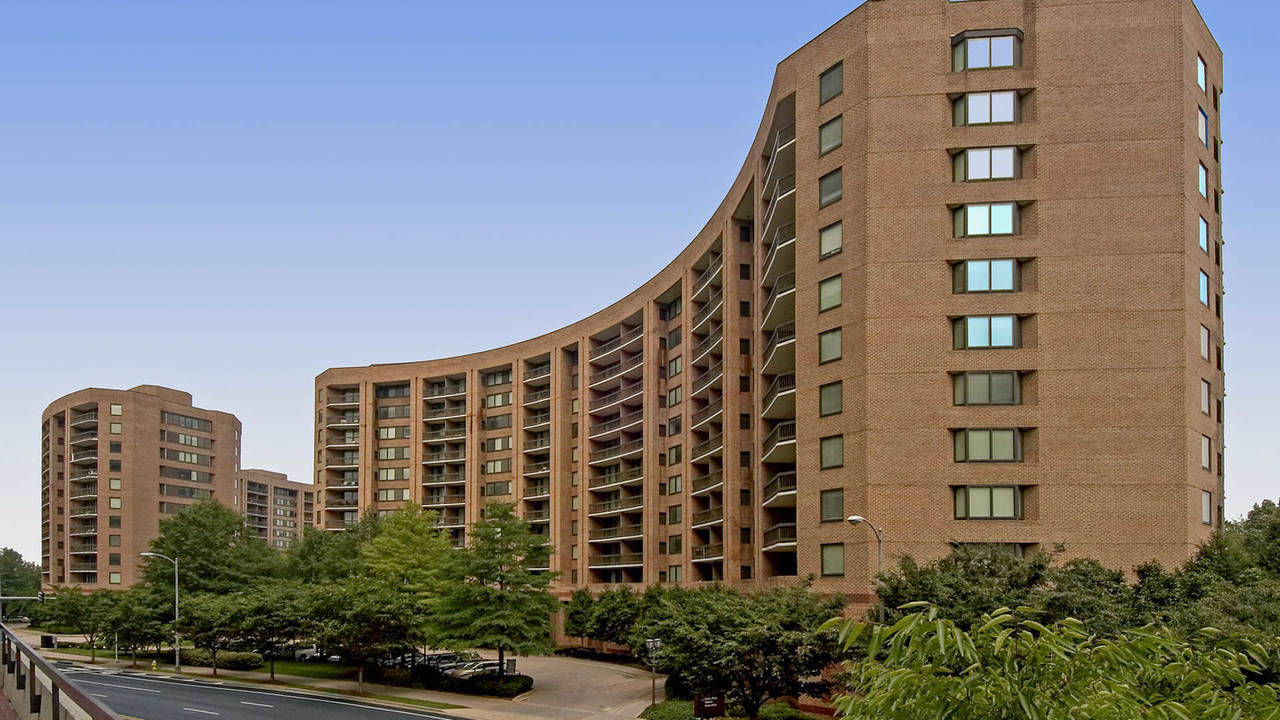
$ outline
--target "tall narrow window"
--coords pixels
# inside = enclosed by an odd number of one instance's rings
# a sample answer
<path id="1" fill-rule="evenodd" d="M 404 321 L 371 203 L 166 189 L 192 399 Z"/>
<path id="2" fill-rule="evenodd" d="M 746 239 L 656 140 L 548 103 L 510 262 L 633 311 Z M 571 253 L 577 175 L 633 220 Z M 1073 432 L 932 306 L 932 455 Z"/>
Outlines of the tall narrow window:
<path id="1" fill-rule="evenodd" d="M 837 222 L 822 229 L 819 234 L 819 259 L 824 259 L 842 251 L 842 222 Z"/>
<path id="2" fill-rule="evenodd" d="M 1212 444 L 1211 438 L 1202 435 L 1201 440 L 1201 451 L 1202 469 L 1207 470 L 1211 470 Z"/>
<path id="3" fill-rule="evenodd" d="M 1199 273 L 1199 301 L 1206 307 L 1210 307 L 1209 277 L 1205 272 L 1201 271 Z"/>
<path id="4" fill-rule="evenodd" d="M 1207 92 L 1206 64 L 1202 57 L 1197 56 L 1196 62 L 1197 78 L 1197 83 L 1200 89 Z"/>
<path id="5" fill-rule="evenodd" d="M 839 522 L 845 520 L 844 509 L 843 488 L 837 488 L 835 489 L 825 490 L 820 493 L 820 522 Z"/>
<path id="6" fill-rule="evenodd" d="M 1208 198 L 1208 169 L 1201 163 L 1198 167 L 1198 189 L 1203 198 Z"/>
<path id="7" fill-rule="evenodd" d="M 1199 217 L 1199 246 L 1202 251 L 1208 253 L 1209 249 L 1209 227 L 1208 223 L 1203 217 Z"/>
<path id="8" fill-rule="evenodd" d="M 819 282 L 819 312 L 823 312 L 838 307 L 842 304 L 842 276 L 838 275 Z"/>
<path id="9" fill-rule="evenodd" d="M 843 141 L 842 120 L 842 116 L 838 116 L 819 127 L 819 154 L 823 155 L 841 146 Z"/>
<path id="10" fill-rule="evenodd" d="M 838 381 L 820 386 L 819 401 L 819 406 L 820 416 L 827 416 L 841 413 L 843 408 L 842 381 Z"/>
<path id="11" fill-rule="evenodd" d="M 1211 343 L 1211 332 L 1206 326 L 1200 326 L 1200 354 L 1201 358 L 1207 361 L 1210 359 Z"/>
<path id="12" fill-rule="evenodd" d="M 1202 144 L 1207 148 L 1209 147 L 1208 122 L 1208 116 L 1201 107 L 1198 111 L 1198 121 L 1197 125 L 1198 137 Z"/>
<path id="13" fill-rule="evenodd" d="M 1201 385 L 1201 413 L 1207 416 L 1211 416 L 1211 405 L 1212 387 L 1210 382 L 1206 380 L 1202 380 Z"/>
<path id="14" fill-rule="evenodd" d="M 819 80 L 820 104 L 825 103 L 843 93 L 843 67 L 842 63 L 838 63 L 822 73 Z"/>
<path id="15" fill-rule="evenodd" d="M 977 204 L 968 204 L 955 211 L 955 237 L 974 237 L 1016 234 L 1016 203 L 1005 202 L 1003 203 Z"/>
<path id="16" fill-rule="evenodd" d="M 821 177 L 819 181 L 819 207 L 826 207 L 838 201 L 842 198 L 842 169 L 838 169 Z"/>
<path id="17" fill-rule="evenodd" d="M 821 566 L 823 576 L 844 576 L 844 543 L 821 544 Z"/>
<path id="18" fill-rule="evenodd" d="M 1202 491 L 1202 506 L 1201 508 L 1202 516 L 1201 520 L 1204 525 L 1212 525 L 1212 493 L 1206 491 Z"/>

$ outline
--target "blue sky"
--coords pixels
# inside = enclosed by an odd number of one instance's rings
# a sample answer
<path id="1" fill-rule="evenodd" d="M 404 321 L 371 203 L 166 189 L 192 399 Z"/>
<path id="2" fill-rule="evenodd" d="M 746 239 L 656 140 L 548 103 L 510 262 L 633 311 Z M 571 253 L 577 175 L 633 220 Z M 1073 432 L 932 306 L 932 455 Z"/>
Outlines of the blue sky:
<path id="1" fill-rule="evenodd" d="M 0 544 L 38 557 L 38 417 L 48 401 L 80 387 L 161 384 L 191 391 L 198 405 L 235 412 L 245 424 L 245 464 L 310 476 L 312 379 L 324 367 L 439 357 L 501 345 L 564 325 L 620 299 L 659 269 L 700 229 L 737 173 L 756 128 L 777 62 L 858 4 L 811 0 L 596 3 L 295 2 L 44 2 L 0 8 L 0 348 L 0 377 L 12 378 L 0 427 Z M 1280 17 L 1274 2 L 1202 0 L 1201 9 L 1227 54 L 1224 132 L 1228 370 L 1228 515 L 1240 514 L 1262 497 L 1280 497 L 1277 408 L 1280 390 L 1269 361 L 1277 352 L 1276 167 L 1273 28 Z M 611 283 L 581 282 L 605 274 Z"/>

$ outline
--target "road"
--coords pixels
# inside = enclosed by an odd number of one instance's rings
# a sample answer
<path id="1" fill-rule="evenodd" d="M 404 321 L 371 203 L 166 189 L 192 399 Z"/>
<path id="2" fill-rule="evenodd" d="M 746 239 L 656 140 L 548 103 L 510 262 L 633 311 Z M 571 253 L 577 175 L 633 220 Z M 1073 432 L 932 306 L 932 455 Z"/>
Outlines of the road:
<path id="1" fill-rule="evenodd" d="M 408 720 L 412 718 L 431 720 L 459 720 L 444 714 L 372 705 L 337 697 L 329 698 L 272 689 L 268 690 L 203 680 L 170 677 L 145 673 L 106 671 L 75 667 L 63 667 L 63 671 L 73 683 L 119 714 L 141 720 L 208 720 L 218 716 L 231 720 L 296 720 L 304 717 L 308 720 Z"/>

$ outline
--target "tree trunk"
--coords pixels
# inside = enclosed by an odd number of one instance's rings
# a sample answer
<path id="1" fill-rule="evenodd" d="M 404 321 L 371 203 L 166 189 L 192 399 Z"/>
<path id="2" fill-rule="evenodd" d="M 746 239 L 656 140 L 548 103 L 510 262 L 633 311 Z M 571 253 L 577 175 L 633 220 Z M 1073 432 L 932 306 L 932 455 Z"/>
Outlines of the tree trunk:
<path id="1" fill-rule="evenodd" d="M 357 693 L 364 693 L 364 664 L 360 663 L 358 666 L 358 680 Z"/>
<path id="2" fill-rule="evenodd" d="M 137 663 L 136 662 L 136 648 L 131 650 L 131 667 L 136 667 Z"/>
<path id="3" fill-rule="evenodd" d="M 499 678 L 505 678 L 505 652 L 501 645 L 498 649 L 499 673 Z"/>
<path id="4" fill-rule="evenodd" d="M 91 647 L 91 662 L 96 663 L 96 643 L 95 639 L 91 636 L 86 636 L 89 640 Z"/>
<path id="5" fill-rule="evenodd" d="M 218 676 L 217 654 L 218 650 L 215 646 L 212 650 L 212 676 Z"/>
<path id="6" fill-rule="evenodd" d="M 273 653 L 270 659 L 270 680 L 274 682 L 276 678 L 275 677 L 275 658 Z"/>

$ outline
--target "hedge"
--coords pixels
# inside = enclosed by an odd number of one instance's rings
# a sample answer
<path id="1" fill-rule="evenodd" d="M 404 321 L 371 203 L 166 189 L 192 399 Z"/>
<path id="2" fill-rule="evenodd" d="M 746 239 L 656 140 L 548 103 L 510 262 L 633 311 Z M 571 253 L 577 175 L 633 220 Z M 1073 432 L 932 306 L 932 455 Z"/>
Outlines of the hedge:
<path id="1" fill-rule="evenodd" d="M 414 668 L 414 675 L 424 689 L 478 695 L 484 695 L 508 698 L 515 697 L 530 690 L 533 685 L 533 680 L 530 676 L 518 674 L 499 677 L 495 674 L 478 675 L 466 678 L 454 678 L 424 665 Z"/>
<path id="2" fill-rule="evenodd" d="M 258 653 L 250 652 L 218 651 L 217 656 L 217 665 L 218 669 L 235 670 L 254 670 L 262 667 L 264 663 L 262 656 Z M 201 667 L 213 667 L 213 652 L 203 649 L 181 649 L 180 656 L 182 663 L 186 665 Z"/>

